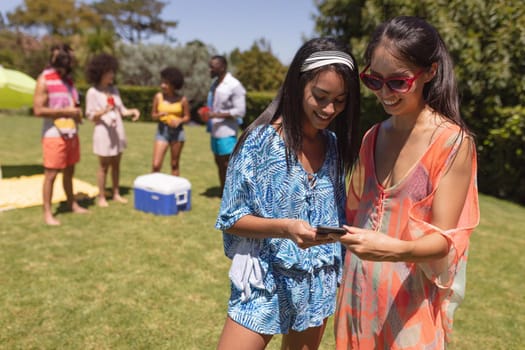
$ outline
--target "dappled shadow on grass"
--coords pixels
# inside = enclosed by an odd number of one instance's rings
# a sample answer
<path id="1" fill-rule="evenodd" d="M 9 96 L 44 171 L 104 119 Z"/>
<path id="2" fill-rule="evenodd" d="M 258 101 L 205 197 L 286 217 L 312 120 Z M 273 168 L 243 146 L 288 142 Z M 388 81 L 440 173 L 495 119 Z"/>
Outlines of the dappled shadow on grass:
<path id="1" fill-rule="evenodd" d="M 212 187 L 205 189 L 207 190 L 203 192 L 199 195 L 202 195 L 211 198 L 215 197 L 220 198 L 222 197 L 221 190 L 222 189 L 218 186 L 214 186 L 216 187 Z"/>
<path id="2" fill-rule="evenodd" d="M 74 196 L 80 206 L 87 209 L 88 208 L 94 205 L 95 205 L 95 198 L 91 198 L 86 195 L 82 193 L 78 193 Z M 66 201 L 61 201 L 55 211 L 53 215 L 57 215 L 69 212 L 71 212 L 71 210 L 68 206 Z"/>
<path id="3" fill-rule="evenodd" d="M 38 174 L 43 174 L 44 170 L 43 166 L 40 164 L 16 165 L 10 165 L 0 164 L 3 178 L 12 178 L 22 176 L 30 176 Z"/>
<path id="4" fill-rule="evenodd" d="M 95 201 L 96 197 L 89 197 L 86 193 L 79 192 L 75 193 L 75 198 L 79 205 L 87 209 L 95 205 L 96 203 Z M 72 212 L 68 206 L 66 201 L 61 201 L 55 211 L 54 215 L 62 214 L 63 213 Z M 126 186 L 122 186 L 118 188 L 121 196 L 126 197 L 131 191 L 131 187 Z M 106 188 L 105 190 L 106 198 L 111 201 L 112 195 L 112 188 Z"/>
<path id="5" fill-rule="evenodd" d="M 132 188 L 127 186 L 120 186 L 119 188 L 119 192 L 121 196 L 127 196 L 131 192 Z M 110 187 L 106 187 L 105 190 L 105 195 L 107 199 L 111 199 L 112 197 L 112 188 Z"/>

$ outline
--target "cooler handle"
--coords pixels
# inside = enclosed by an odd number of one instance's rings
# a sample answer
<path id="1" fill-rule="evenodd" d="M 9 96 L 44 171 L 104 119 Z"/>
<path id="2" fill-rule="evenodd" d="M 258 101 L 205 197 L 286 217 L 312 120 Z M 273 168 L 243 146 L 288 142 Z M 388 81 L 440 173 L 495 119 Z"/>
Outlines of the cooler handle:
<path id="1" fill-rule="evenodd" d="M 182 192 L 184 193 L 176 194 L 176 203 L 177 205 L 182 204 L 186 204 L 188 200 L 187 192 Z"/>

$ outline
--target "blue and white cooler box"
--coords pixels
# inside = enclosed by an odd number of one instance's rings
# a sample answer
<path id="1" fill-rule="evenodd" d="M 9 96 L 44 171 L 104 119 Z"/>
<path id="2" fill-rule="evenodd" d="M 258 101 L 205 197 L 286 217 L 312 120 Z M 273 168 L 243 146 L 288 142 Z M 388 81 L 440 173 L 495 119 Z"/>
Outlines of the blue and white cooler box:
<path id="1" fill-rule="evenodd" d="M 174 215 L 181 211 L 189 211 L 191 208 L 191 184 L 186 178 L 160 173 L 153 173 L 139 176 L 134 180 L 134 203 L 135 209 L 157 215 Z"/>

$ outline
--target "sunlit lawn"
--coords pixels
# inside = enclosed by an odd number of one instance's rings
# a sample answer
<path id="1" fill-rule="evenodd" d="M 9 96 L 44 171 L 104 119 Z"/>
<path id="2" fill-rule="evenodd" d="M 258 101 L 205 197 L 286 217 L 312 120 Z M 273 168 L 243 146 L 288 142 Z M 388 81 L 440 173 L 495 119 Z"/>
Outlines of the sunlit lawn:
<path id="1" fill-rule="evenodd" d="M 101 209 L 93 205 L 93 201 L 84 201 L 92 213 L 83 215 L 59 212 L 61 227 L 47 227 L 42 223 L 41 206 L 0 212 L 0 349 L 214 349 L 224 321 L 229 290 L 228 277 L 229 260 L 223 255 L 221 234 L 213 227 L 220 202 L 216 170 L 208 145 L 208 135 L 202 126 L 186 127 L 187 141 L 182 155 L 181 175 L 189 179 L 192 185 L 192 210 L 173 216 L 156 216 L 133 209 L 133 181 L 137 176 L 149 173 L 155 125 L 150 123 L 125 123 L 129 146 L 123 156 L 121 182 L 123 195 L 131 201 L 125 205 L 110 202 L 110 207 Z M 482 224 L 472 236 L 466 298 L 456 315 L 454 341 L 450 349 L 520 349 L 525 342 L 525 298 L 523 277 L 525 268 L 524 208 L 504 201 L 481 196 Z M 0 162 L 5 176 L 26 175 L 41 171 L 40 120 L 33 117 L 0 114 Z M 82 161 L 77 165 L 76 178 L 95 184 L 97 159 L 91 152 L 91 125 L 87 123 L 81 127 Z M 321 349 L 334 348 L 331 320 Z M 279 349 L 279 341 L 277 337 L 270 345 L 269 349 Z M 169 172 L 166 158 L 163 172 Z"/>

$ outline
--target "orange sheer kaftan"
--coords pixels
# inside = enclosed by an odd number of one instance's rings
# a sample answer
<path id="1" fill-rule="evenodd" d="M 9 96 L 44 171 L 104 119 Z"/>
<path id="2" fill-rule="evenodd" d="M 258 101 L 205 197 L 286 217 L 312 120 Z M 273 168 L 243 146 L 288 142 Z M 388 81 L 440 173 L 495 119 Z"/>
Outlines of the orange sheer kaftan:
<path id="1" fill-rule="evenodd" d="M 456 125 L 448 125 L 438 130 L 434 139 L 420 160 L 399 183 L 389 188 L 383 188 L 377 181 L 374 162 L 374 147 L 380 124 L 368 131 L 363 140 L 358 163 L 350 176 L 346 210 L 347 222 L 355 226 L 377 231 L 402 240 L 413 240 L 426 234 L 440 232 L 449 239 L 450 250 L 448 256 L 436 261 L 422 263 L 365 261 L 348 252 L 345 259 L 344 279 L 340 287 L 337 312 L 335 317 L 336 349 L 400 349 L 404 350 L 427 349 L 444 349 L 452 324 L 453 312 L 463 298 L 465 289 L 466 266 L 469 237 L 479 220 L 479 213 L 476 174 L 477 165 L 475 152 L 473 152 L 471 181 L 457 228 L 444 231 L 430 224 L 432 203 L 437 187 L 458 150 L 464 136 Z"/>

